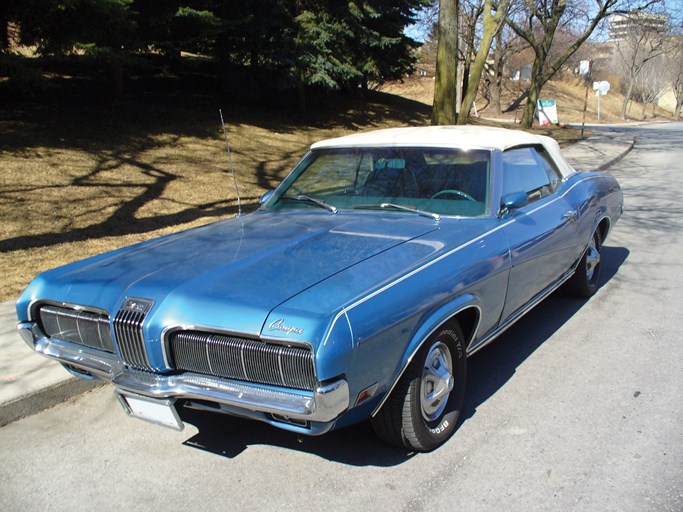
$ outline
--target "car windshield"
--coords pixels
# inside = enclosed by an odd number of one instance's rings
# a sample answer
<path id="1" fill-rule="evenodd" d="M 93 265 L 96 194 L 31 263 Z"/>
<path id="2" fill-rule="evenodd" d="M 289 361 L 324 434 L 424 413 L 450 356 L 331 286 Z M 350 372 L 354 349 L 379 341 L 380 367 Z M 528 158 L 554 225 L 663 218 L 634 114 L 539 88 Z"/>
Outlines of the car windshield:
<path id="1" fill-rule="evenodd" d="M 287 179 L 265 206 L 270 209 L 293 208 L 324 208 L 333 213 L 341 209 L 390 209 L 407 212 L 411 209 L 421 213 L 429 212 L 441 215 L 473 217 L 484 215 L 488 209 L 489 193 L 489 151 L 434 148 L 381 148 L 321 149 L 311 151 Z"/>

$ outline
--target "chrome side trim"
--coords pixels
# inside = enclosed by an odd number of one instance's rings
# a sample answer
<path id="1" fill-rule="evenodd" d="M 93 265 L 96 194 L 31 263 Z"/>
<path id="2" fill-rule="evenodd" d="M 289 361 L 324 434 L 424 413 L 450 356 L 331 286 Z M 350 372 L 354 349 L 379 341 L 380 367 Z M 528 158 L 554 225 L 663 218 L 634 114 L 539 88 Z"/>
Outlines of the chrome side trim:
<path id="1" fill-rule="evenodd" d="M 244 410 L 291 417 L 296 419 L 318 422 L 331 422 L 349 408 L 349 385 L 343 378 L 320 385 L 313 391 L 294 390 L 213 377 L 189 372 L 176 375 L 163 375 L 126 368 L 117 355 L 95 350 L 57 339 L 48 339 L 35 322 L 22 322 L 17 325 L 20 335 L 31 348 L 64 364 L 81 369 L 97 378 L 110 381 L 120 389 L 153 398 L 172 398 L 206 400 L 223 404 Z"/>

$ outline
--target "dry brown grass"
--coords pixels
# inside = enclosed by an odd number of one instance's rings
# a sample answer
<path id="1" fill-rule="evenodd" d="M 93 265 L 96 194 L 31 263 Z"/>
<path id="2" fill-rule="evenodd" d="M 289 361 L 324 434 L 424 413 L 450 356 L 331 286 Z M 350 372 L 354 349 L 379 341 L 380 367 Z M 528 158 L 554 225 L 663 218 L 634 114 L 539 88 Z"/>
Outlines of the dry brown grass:
<path id="1" fill-rule="evenodd" d="M 34 275 L 47 269 L 129 244 L 234 215 L 238 211 L 217 109 L 167 107 L 131 103 L 112 107 L 67 106 L 10 108 L 0 111 L 0 266 L 3 270 L 0 300 L 14 299 Z M 261 194 L 278 183 L 314 141 L 358 130 L 428 122 L 429 107 L 378 93 L 368 103 L 349 102 L 328 110 L 316 109 L 315 118 L 309 113 L 266 113 L 244 110 L 224 112 L 244 208 L 253 211 Z"/>
<path id="2" fill-rule="evenodd" d="M 557 99 L 559 123 L 578 123 L 582 122 L 585 94 L 585 88 L 581 82 L 573 78 L 550 81 L 543 89 L 542 97 Z M 382 91 L 432 105 L 434 82 L 431 77 L 412 77 L 400 82 L 393 82 L 382 87 Z M 613 90 L 600 98 L 600 122 L 607 123 L 624 122 L 621 118 L 622 95 Z M 525 83 L 509 81 L 506 85 L 502 99 L 502 105 L 503 111 L 523 94 Z M 640 121 L 652 118 L 651 107 L 643 108 L 642 104 L 633 102 L 629 111 L 629 120 Z M 586 114 L 586 123 L 597 123 L 597 98 L 591 86 L 588 95 Z M 495 117 L 511 120 L 520 119 L 525 101 L 521 101 L 517 109 L 511 111 Z M 476 104 L 479 115 L 486 117 L 492 115 L 486 101 L 479 99 Z M 671 114 L 661 109 L 656 109 L 658 118 L 671 119 Z"/>

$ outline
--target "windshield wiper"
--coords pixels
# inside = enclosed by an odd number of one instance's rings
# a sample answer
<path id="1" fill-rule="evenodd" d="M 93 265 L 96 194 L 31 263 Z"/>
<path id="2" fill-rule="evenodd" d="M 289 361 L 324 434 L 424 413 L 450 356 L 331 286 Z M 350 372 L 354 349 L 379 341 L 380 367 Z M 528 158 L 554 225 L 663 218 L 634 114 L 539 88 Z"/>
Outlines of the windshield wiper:
<path id="1" fill-rule="evenodd" d="M 423 216 L 431 218 L 439 222 L 441 216 L 435 213 L 418 209 L 416 207 L 410 206 L 401 205 L 393 203 L 373 203 L 375 204 L 355 205 L 354 208 L 361 209 L 375 208 L 386 209 L 394 209 L 414 213 Z"/>
<path id="2" fill-rule="evenodd" d="M 280 199 L 296 201 L 302 201 L 311 203 L 323 208 L 335 214 L 337 213 L 338 209 L 334 206 L 319 199 L 315 198 L 305 195 L 300 194 L 296 196 L 292 196 L 284 195 Z"/>

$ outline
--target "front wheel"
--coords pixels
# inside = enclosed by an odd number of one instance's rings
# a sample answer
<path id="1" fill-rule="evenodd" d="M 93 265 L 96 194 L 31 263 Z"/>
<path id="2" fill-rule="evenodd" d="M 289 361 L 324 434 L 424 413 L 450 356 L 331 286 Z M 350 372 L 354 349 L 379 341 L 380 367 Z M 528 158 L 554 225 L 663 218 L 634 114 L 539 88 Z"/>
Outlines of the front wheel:
<path id="1" fill-rule="evenodd" d="M 457 322 L 452 322 L 430 337 L 417 353 L 392 393 L 378 413 L 370 420 L 378 437 L 391 444 L 416 451 L 430 451 L 444 443 L 455 431 L 464 399 L 466 375 L 466 361 L 464 337 Z"/>

